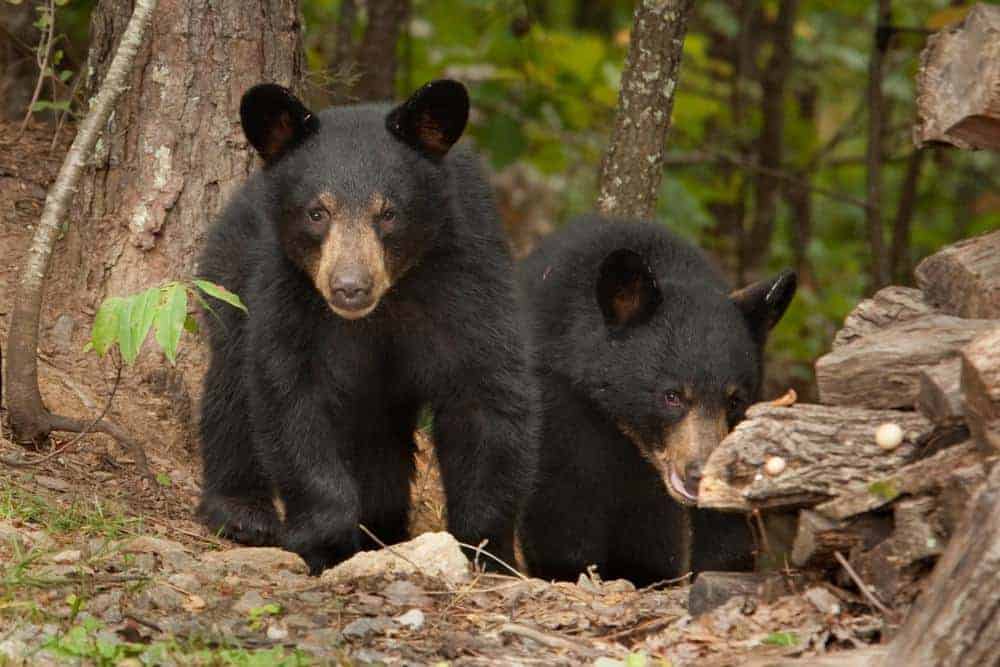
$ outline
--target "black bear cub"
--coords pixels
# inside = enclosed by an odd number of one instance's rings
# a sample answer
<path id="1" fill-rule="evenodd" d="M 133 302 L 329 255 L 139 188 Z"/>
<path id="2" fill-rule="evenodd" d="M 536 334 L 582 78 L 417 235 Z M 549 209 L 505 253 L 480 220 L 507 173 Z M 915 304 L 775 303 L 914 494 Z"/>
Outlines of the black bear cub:
<path id="1" fill-rule="evenodd" d="M 460 540 L 476 544 L 489 539 L 488 551 L 512 559 L 515 517 L 532 483 L 536 457 L 532 410 L 535 400 L 515 304 L 513 270 L 489 188 L 474 155 L 454 145 L 464 130 L 470 105 L 463 85 L 442 79 L 426 85 L 400 106 L 365 105 L 312 112 L 284 88 L 266 83 L 248 90 L 239 111 L 245 136 L 266 163 L 234 196 L 210 233 L 200 264 L 201 275 L 243 296 L 249 315 L 221 304 L 209 321 L 211 360 L 205 380 L 201 422 L 204 488 L 198 513 L 211 529 L 250 545 L 281 545 L 302 555 L 314 574 L 369 546 L 359 524 L 387 543 L 405 540 L 414 449 L 413 432 L 422 405 L 433 410 L 435 440 L 446 494 L 449 530 Z M 284 501 L 284 521 L 275 510 L 275 496 Z"/>
<path id="2" fill-rule="evenodd" d="M 796 277 L 791 271 L 732 293 L 721 275 L 699 250 L 654 222 L 606 221 L 593 216 L 579 220 L 547 240 L 519 266 L 518 278 L 532 322 L 536 350 L 535 371 L 543 400 L 539 480 L 526 510 L 520 532 L 527 564 L 533 573 L 546 578 L 573 579 L 593 564 L 604 578 L 626 578 L 642 585 L 679 576 L 688 571 L 748 569 L 753 563 L 753 539 L 744 517 L 695 509 L 701 466 L 749 405 L 759 397 L 762 378 L 762 352 L 768 332 L 781 318 L 795 291 Z"/>

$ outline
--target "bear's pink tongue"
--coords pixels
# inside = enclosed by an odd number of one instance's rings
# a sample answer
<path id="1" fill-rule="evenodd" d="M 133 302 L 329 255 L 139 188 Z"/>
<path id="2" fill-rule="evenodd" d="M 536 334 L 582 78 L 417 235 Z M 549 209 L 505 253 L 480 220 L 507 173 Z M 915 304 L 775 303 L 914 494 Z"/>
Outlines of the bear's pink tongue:
<path id="1" fill-rule="evenodd" d="M 675 467 L 671 464 L 669 467 L 669 482 L 673 489 L 679 496 L 688 500 L 693 504 L 697 504 L 697 497 L 690 494 L 686 489 L 683 481 L 676 471 Z"/>

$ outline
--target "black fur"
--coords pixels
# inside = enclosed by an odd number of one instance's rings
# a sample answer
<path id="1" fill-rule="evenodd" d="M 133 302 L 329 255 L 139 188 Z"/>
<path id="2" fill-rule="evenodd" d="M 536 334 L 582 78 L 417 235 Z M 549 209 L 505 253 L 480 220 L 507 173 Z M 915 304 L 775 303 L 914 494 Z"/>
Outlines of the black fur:
<path id="1" fill-rule="evenodd" d="M 295 135 L 291 145 L 236 193 L 210 233 L 200 266 L 201 275 L 241 295 L 250 315 L 214 301 L 220 319 L 208 318 L 212 355 L 206 378 L 201 420 L 204 487 L 199 513 L 210 527 L 247 544 L 282 544 L 302 555 L 315 574 L 367 545 L 357 526 L 360 522 L 389 544 L 405 539 L 414 446 L 412 434 L 420 407 L 432 406 L 434 435 L 446 493 L 449 529 L 459 540 L 476 544 L 488 538 L 488 550 L 506 559 L 513 558 L 513 524 L 534 477 L 536 451 L 532 407 L 536 402 L 515 307 L 511 259 L 503 239 L 493 198 L 476 158 L 461 147 L 432 159 L 387 131 L 388 106 L 370 105 L 329 109 L 315 115 L 317 130 Z M 366 318 L 346 321 L 332 312 L 307 275 L 287 256 L 280 239 L 303 218 L 302 209 L 322 190 L 349 206 L 363 207 L 373 192 L 389 193 L 398 207 L 393 231 L 380 234 L 386 252 L 408 268 Z M 288 516 L 283 524 L 274 511 L 273 496 L 283 499 Z M 461 115 L 461 109 L 445 108 L 443 116 Z"/>
<path id="2" fill-rule="evenodd" d="M 766 282 L 774 290 L 746 290 L 743 304 L 732 301 L 728 284 L 698 249 L 654 222 L 604 221 L 592 215 L 577 221 L 548 239 L 518 267 L 518 280 L 531 318 L 537 358 L 534 363 L 543 402 L 539 481 L 525 512 L 520 532 L 528 565 L 534 574 L 548 578 L 574 579 L 592 563 L 605 578 L 625 577 L 641 585 L 678 576 L 686 563 L 681 536 L 684 509 L 668 495 L 662 477 L 618 426 L 623 423 L 636 432 L 656 433 L 680 419 L 662 399 L 676 387 L 692 387 L 697 402 L 725 413 L 730 427 L 741 419 L 748 404 L 759 397 L 762 375 L 762 347 L 767 330 L 781 316 L 795 289 L 794 273 Z M 753 540 L 744 517 L 692 509 L 694 538 L 690 564 L 694 570 L 751 568 Z M 610 304 L 615 285 L 631 285 L 634 299 L 624 321 Z M 727 397 L 725 387 L 739 387 L 736 398 Z"/>

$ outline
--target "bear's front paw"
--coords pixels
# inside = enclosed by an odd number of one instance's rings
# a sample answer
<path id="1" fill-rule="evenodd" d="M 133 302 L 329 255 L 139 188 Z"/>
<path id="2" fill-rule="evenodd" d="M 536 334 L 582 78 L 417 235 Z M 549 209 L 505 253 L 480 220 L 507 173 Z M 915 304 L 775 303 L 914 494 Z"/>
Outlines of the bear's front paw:
<path id="1" fill-rule="evenodd" d="M 272 503 L 258 499 L 244 499 L 217 495 L 207 494 L 202 497 L 197 513 L 208 528 L 224 537 L 248 546 L 273 546 L 281 544 L 283 540 L 283 526 Z"/>
<path id="2" fill-rule="evenodd" d="M 310 576 L 318 576 L 325 570 L 345 560 L 360 550 L 360 540 L 357 530 L 327 531 L 317 530 L 313 520 L 304 525 L 290 531 L 284 548 L 300 555 L 309 568 Z"/>

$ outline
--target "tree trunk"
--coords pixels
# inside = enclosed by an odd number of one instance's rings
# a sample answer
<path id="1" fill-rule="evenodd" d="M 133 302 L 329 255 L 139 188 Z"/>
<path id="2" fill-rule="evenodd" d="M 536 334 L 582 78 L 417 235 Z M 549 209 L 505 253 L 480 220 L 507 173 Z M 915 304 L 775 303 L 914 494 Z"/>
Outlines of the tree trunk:
<path id="1" fill-rule="evenodd" d="M 866 155 L 867 171 L 867 195 L 866 224 L 869 238 L 870 266 L 870 292 L 874 292 L 888 284 L 887 260 L 884 250 L 882 211 L 882 162 L 884 123 L 884 102 L 882 90 L 884 56 L 887 52 L 891 35 L 889 28 L 891 21 L 891 0 L 878 0 L 876 18 L 877 24 L 873 34 L 873 42 L 870 60 L 867 96 L 869 119 Z"/>
<path id="2" fill-rule="evenodd" d="M 666 135 L 669 128 L 675 90 L 677 85 L 685 35 L 694 0 L 641 0 L 636 8 L 629 50 L 623 72 L 615 123 L 608 150 L 602 163 L 599 181 L 598 207 L 604 214 L 648 219 L 653 216 L 662 175 L 662 164 Z"/>
<path id="3" fill-rule="evenodd" d="M 895 284 L 904 284 L 911 281 L 910 236 L 911 224 L 916 208 L 919 182 L 926 151 L 918 148 L 911 155 L 908 160 L 895 220 L 893 227 L 893 235 L 890 253 L 890 270 Z"/>
<path id="4" fill-rule="evenodd" d="M 777 202 L 781 189 L 781 181 L 774 171 L 782 168 L 784 148 L 785 102 L 785 90 L 793 59 L 793 29 L 798 7 L 798 0 L 781 0 L 777 17 L 772 28 L 771 54 L 762 72 L 761 89 L 761 110 L 763 123 L 758 143 L 758 164 L 766 169 L 757 174 L 754 191 L 755 204 L 752 225 L 743 248 L 743 263 L 745 277 L 753 278 L 757 268 L 766 265 L 777 208 Z"/>
<path id="5" fill-rule="evenodd" d="M 301 74 L 300 19 L 296 0 L 161 0 L 125 93 L 119 101 L 96 150 L 93 163 L 83 177 L 75 205 L 76 215 L 59 249 L 50 286 L 49 318 L 65 312 L 75 319 L 76 340 L 70 361 L 88 337 L 95 307 L 107 296 L 124 294 L 196 273 L 195 261 L 208 225 L 233 191 L 246 179 L 256 161 L 242 134 L 238 113 L 241 94 L 257 82 L 272 81 L 297 87 Z M 141 356 L 138 366 L 125 376 L 118 405 L 137 407 L 136 413 L 153 421 L 148 433 L 175 442 L 191 435 L 193 399 L 199 394 L 205 354 L 195 335 L 184 342 L 174 369 L 158 353 Z M 131 11 L 132 0 L 99 0 L 92 17 L 88 88 L 93 91 L 105 74 L 105 66 Z M 147 424 L 140 422 L 134 429 L 141 432 Z"/>
<path id="6" fill-rule="evenodd" d="M 367 4 L 368 12 L 368 21 L 362 42 L 358 50 L 357 61 L 360 68 L 360 78 L 353 92 L 356 98 L 363 101 L 389 100 L 394 98 L 397 66 L 397 43 L 410 12 L 410 0 L 369 0 Z"/>

